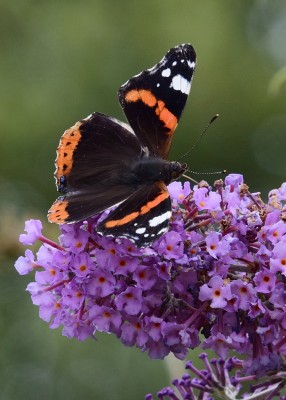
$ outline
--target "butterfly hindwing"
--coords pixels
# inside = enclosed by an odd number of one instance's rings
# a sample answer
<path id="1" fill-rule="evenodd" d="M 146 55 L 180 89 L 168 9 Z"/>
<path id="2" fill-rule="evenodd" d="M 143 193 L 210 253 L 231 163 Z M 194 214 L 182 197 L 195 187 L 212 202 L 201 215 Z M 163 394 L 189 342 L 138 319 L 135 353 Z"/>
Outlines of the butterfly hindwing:
<path id="1" fill-rule="evenodd" d="M 152 68 L 148 69 L 133 77 L 121 87 L 118 94 L 120 103 L 131 126 L 142 145 L 147 147 L 152 155 L 166 158 L 168 154 L 174 132 L 187 100 L 191 85 L 196 59 L 196 55 L 193 47 L 189 44 L 184 44 L 171 49 L 161 61 Z"/>
<path id="2" fill-rule="evenodd" d="M 121 202 L 130 196 L 133 192 L 132 186 L 126 185 L 110 186 L 106 185 L 101 188 L 97 187 L 91 190 L 71 192 L 64 196 L 60 196 L 52 205 L 48 213 L 48 221 L 60 224 L 81 221 L 86 219 L 116 204 Z"/>
<path id="3" fill-rule="evenodd" d="M 100 223 L 97 227 L 97 231 L 104 235 L 110 235 L 128 238 L 133 241 L 139 246 L 147 246 L 168 230 L 169 222 L 171 215 L 171 202 L 169 193 L 164 182 L 157 182 L 152 185 L 143 185 L 133 194 L 126 200 L 118 206 L 115 210 L 111 211 L 107 218 Z"/>

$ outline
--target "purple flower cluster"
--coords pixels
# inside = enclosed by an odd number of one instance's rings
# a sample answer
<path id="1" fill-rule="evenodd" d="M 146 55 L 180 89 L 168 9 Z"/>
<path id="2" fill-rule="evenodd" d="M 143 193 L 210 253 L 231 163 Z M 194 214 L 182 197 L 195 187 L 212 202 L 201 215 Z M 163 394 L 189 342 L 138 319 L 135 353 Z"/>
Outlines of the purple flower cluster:
<path id="1" fill-rule="evenodd" d="M 285 388 L 285 384 L 286 372 L 278 372 L 273 376 L 264 379 L 263 382 L 253 385 L 246 390 L 246 383 L 251 383 L 255 377 L 253 375 L 241 377 L 244 362 L 235 357 L 225 359 L 227 360 L 217 359 L 213 359 L 209 361 L 207 356 L 204 352 L 200 357 L 205 365 L 205 369 L 200 370 L 195 367 L 191 361 L 186 362 L 186 369 L 190 371 L 194 377 L 186 373 L 180 379 L 176 378 L 172 383 L 174 387 L 166 387 L 162 389 L 157 393 L 158 399 L 163 400 L 213 400 L 214 398 L 231 400 L 241 398 L 245 400 L 262 399 L 277 399 L 280 394 L 280 400 L 286 400 L 286 395 L 281 395 Z M 145 395 L 145 400 L 154 400 L 152 394 Z"/>
<path id="2" fill-rule="evenodd" d="M 43 243 L 35 256 L 31 250 L 26 250 L 25 256 L 18 259 L 15 266 L 20 275 L 36 270 L 34 282 L 30 283 L 27 288 L 35 305 L 39 306 L 40 318 L 50 323 L 51 328 L 63 327 L 63 335 L 81 340 L 94 336 L 97 331 L 113 333 L 127 346 L 136 346 L 149 353 L 150 358 L 164 358 L 170 351 L 183 360 L 189 349 L 197 347 L 203 338 L 203 348 L 214 350 L 221 358 L 226 359 L 230 350 L 245 356 L 244 366 L 247 373 L 262 374 L 270 370 L 278 370 L 284 361 L 286 347 L 286 183 L 276 190 L 270 191 L 267 204 L 263 202 L 259 194 L 250 192 L 241 175 L 231 174 L 223 180 L 216 181 L 213 188 L 203 181 L 191 190 L 189 183 L 174 182 L 168 185 L 174 207 L 169 231 L 148 248 L 138 248 L 127 239 L 100 237 L 96 232 L 96 223 L 105 217 L 107 212 L 81 223 L 62 225 L 58 244 L 43 236 L 41 221 L 30 220 L 26 222 L 25 233 L 20 236 L 21 244 L 30 245 L 39 240 Z"/>

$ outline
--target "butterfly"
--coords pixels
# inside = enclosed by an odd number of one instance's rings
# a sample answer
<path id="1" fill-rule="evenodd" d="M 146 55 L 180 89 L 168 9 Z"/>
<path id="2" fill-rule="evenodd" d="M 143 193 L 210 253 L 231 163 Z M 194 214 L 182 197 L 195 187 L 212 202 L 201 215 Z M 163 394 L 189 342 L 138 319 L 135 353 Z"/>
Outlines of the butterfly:
<path id="1" fill-rule="evenodd" d="M 96 227 L 97 232 L 102 235 L 128 238 L 140 247 L 148 246 L 162 235 L 167 232 L 171 215 L 171 201 L 167 186 L 173 180 L 182 176 L 187 169 L 187 165 L 179 162 L 167 160 L 174 133 L 188 97 L 196 62 L 196 52 L 190 44 L 183 44 L 169 50 L 159 63 L 133 77 L 120 87 L 118 94 L 119 101 L 129 124 L 124 123 L 112 117 L 96 112 L 76 124 L 64 132 L 57 150 L 55 178 L 58 191 L 64 194 L 53 203 L 48 213 L 49 222 L 61 224 L 82 221 L 113 206 L 117 205 Z"/>

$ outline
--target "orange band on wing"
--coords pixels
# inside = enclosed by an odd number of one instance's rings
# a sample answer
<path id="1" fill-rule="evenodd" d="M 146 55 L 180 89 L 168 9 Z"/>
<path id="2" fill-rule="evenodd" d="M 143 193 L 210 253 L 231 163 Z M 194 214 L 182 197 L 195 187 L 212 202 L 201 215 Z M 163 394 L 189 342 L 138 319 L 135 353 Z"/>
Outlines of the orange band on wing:
<path id="1" fill-rule="evenodd" d="M 105 227 L 108 228 L 112 228 L 116 226 L 124 225 L 124 224 L 128 223 L 134 219 L 137 218 L 140 213 L 138 212 L 134 212 L 130 214 L 129 214 L 123 218 L 119 220 L 112 220 L 105 223 Z"/>
<path id="2" fill-rule="evenodd" d="M 145 214 L 149 212 L 150 210 L 158 205 L 169 197 L 169 192 L 167 191 L 163 191 L 165 192 L 161 192 L 154 200 L 150 201 L 145 205 L 141 207 L 140 212 L 140 214 Z"/>
<path id="3" fill-rule="evenodd" d="M 54 223 L 61 224 L 65 223 L 67 219 L 69 216 L 69 214 L 66 209 L 69 201 L 57 199 L 53 204 L 49 210 L 48 213 L 48 218 L 49 222 Z"/>
<path id="4" fill-rule="evenodd" d="M 170 112 L 165 105 L 165 103 L 164 102 L 159 100 L 158 103 L 158 105 L 155 111 L 157 115 L 158 115 L 160 119 L 164 124 L 165 127 L 169 130 L 168 134 L 169 134 L 173 133 L 177 125 L 178 121 L 178 120 L 175 115 Z"/>
<path id="5" fill-rule="evenodd" d="M 125 100 L 129 102 L 134 102 L 141 101 L 145 104 L 150 107 L 154 107 L 156 105 L 157 101 L 156 97 L 149 91 L 147 90 L 142 89 L 140 90 L 132 90 L 127 93 L 125 97 Z"/>
<path id="6" fill-rule="evenodd" d="M 73 154 L 81 138 L 80 125 L 81 127 L 82 122 L 77 122 L 74 126 L 69 129 L 65 131 L 61 139 L 57 150 L 57 154 L 56 165 L 57 169 L 55 175 L 57 179 L 64 175 L 69 174 L 72 168 L 73 160 Z"/>
<path id="7" fill-rule="evenodd" d="M 168 110 L 165 104 L 162 100 L 157 100 L 155 96 L 148 90 L 141 89 L 139 90 L 133 89 L 126 93 L 125 98 L 126 102 L 134 102 L 141 101 L 149 107 L 155 107 L 155 113 L 164 124 L 164 127 L 169 130 L 165 133 L 169 135 L 173 133 L 177 125 L 178 121 L 177 117 L 172 113 Z"/>
<path id="8" fill-rule="evenodd" d="M 146 205 L 142 206 L 139 212 L 134 212 L 129 214 L 123 218 L 118 220 L 114 220 L 108 221 L 105 223 L 105 227 L 108 228 L 115 228 L 113 227 L 124 225 L 130 222 L 135 219 L 140 215 L 148 213 L 150 210 L 158 205 L 169 197 L 169 193 L 168 191 L 164 191 L 159 194 L 154 200 L 148 202 Z"/>

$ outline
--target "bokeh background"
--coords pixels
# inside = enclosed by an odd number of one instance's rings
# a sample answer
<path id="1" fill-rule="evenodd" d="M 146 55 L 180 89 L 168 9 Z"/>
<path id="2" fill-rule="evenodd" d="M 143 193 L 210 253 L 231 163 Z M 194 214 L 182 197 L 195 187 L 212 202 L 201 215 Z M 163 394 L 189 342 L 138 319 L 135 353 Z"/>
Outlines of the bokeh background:
<path id="1" fill-rule="evenodd" d="M 159 61 L 171 46 L 186 42 L 192 43 L 198 54 L 198 63 L 189 101 L 176 133 L 170 158 L 176 160 L 191 146 L 214 114 L 219 113 L 220 117 L 209 130 L 206 136 L 186 160 L 192 170 L 209 172 L 225 169 L 243 174 L 252 191 L 261 191 L 264 197 L 270 189 L 278 187 L 285 180 L 286 168 L 285 150 L 286 146 L 286 2 L 279 0 L 203 0 L 163 0 L 127 1 L 89 0 L 84 1 L 60 0 L 0 0 L 0 116 L 1 124 L 0 139 L 0 233 L 0 400 L 51 399 L 140 399 L 148 392 L 154 392 L 170 382 L 163 361 L 152 361 L 138 350 L 125 348 L 115 338 L 100 334 L 97 342 L 90 340 L 82 343 L 62 337 L 60 330 L 53 331 L 38 318 L 38 310 L 31 303 L 25 288 L 31 277 L 19 277 L 13 267 L 15 259 L 25 251 L 17 242 L 26 218 L 41 218 L 44 222 L 45 234 L 55 238 L 59 230 L 46 222 L 46 212 L 56 196 L 53 176 L 55 152 L 61 133 L 76 121 L 95 111 L 104 112 L 120 119 L 124 118 L 117 99 L 117 90 L 128 78 Z M 200 177 L 211 181 L 218 177 L 203 175 Z"/>

